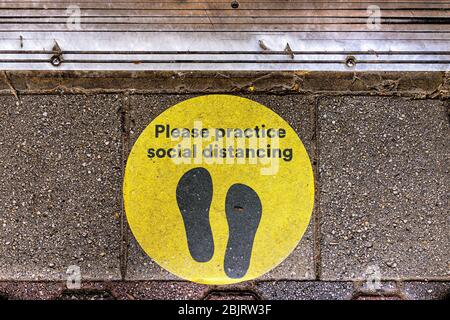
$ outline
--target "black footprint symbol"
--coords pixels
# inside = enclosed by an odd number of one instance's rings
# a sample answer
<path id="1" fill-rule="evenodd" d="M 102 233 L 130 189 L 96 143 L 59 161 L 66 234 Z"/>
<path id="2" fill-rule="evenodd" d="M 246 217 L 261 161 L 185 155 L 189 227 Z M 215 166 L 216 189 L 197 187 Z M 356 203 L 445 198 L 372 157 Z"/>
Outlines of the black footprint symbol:
<path id="1" fill-rule="evenodd" d="M 209 211 L 212 199 L 213 189 L 211 176 L 207 170 L 203 168 L 194 168 L 185 173 L 181 178 L 177 186 L 176 193 L 177 202 L 183 218 L 187 237 L 188 247 L 192 258 L 198 262 L 206 262 L 210 260 L 214 253 L 214 243 L 209 218 Z"/>
<path id="2" fill-rule="evenodd" d="M 247 272 L 249 265 L 255 236 L 262 214 L 262 207 L 260 199 L 253 189 L 243 184 L 233 184 L 230 188 L 227 193 L 225 206 L 227 219 L 229 227 L 229 235 L 224 262 L 225 273 L 231 278 L 242 278 Z"/>
<path id="3" fill-rule="evenodd" d="M 229 189 L 226 196 L 225 208 L 229 230 L 229 236 L 224 261 L 224 269 L 228 277 L 237 279 L 245 276 L 249 266 L 255 236 L 262 214 L 262 205 L 257 193 L 251 188 L 243 184 L 234 184 Z M 183 175 L 178 184 L 176 192 L 177 203 L 182 215 L 186 231 L 188 246 L 192 258 L 198 262 L 208 262 L 214 254 L 214 243 L 209 218 L 209 211 L 212 199 L 213 189 L 211 176 L 207 170 L 199 167 L 190 170 Z"/>

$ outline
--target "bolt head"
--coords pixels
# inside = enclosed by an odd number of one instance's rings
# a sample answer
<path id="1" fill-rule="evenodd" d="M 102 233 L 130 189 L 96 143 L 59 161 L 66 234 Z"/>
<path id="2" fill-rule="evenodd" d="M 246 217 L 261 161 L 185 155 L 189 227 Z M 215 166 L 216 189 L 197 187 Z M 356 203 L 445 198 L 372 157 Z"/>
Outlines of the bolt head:
<path id="1" fill-rule="evenodd" d="M 345 63 L 347 67 L 352 68 L 356 66 L 356 58 L 351 56 L 350 56 L 346 58 Z"/>
<path id="2" fill-rule="evenodd" d="M 54 56 L 52 56 L 50 60 L 51 64 L 54 66 L 58 66 L 60 65 L 62 61 L 60 57 L 56 55 Z"/>

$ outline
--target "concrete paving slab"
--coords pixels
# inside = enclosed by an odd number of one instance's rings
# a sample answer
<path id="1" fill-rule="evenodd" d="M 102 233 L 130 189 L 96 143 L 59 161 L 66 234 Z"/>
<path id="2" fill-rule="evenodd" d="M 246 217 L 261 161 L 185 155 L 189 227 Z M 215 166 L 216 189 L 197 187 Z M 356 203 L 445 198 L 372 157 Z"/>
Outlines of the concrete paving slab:
<path id="1" fill-rule="evenodd" d="M 57 299 L 61 294 L 63 286 L 62 282 L 20 281 L 12 281 L 8 282 L 2 281 L 0 283 L 0 300 L 40 300 Z"/>
<path id="2" fill-rule="evenodd" d="M 314 99 L 297 95 L 287 95 L 283 96 L 273 95 L 250 95 L 245 96 L 272 109 L 285 119 L 295 130 L 299 135 L 306 148 L 315 168 L 314 131 Z M 189 98 L 194 95 L 131 95 L 129 105 L 129 129 L 130 133 L 128 151 L 139 136 L 139 135 L 153 119 L 167 108 Z M 315 275 L 314 260 L 314 247 L 312 221 L 301 242 L 290 256 L 280 265 L 264 276 L 264 279 L 314 279 Z M 146 255 L 139 246 L 129 231 L 129 239 L 126 280 L 169 280 L 177 278 L 161 268 Z"/>
<path id="3" fill-rule="evenodd" d="M 410 300 L 450 300 L 450 282 L 435 282 L 415 281 L 411 281 L 403 283 L 403 288 L 405 297 Z"/>
<path id="4" fill-rule="evenodd" d="M 140 282 L 129 281 L 125 282 L 121 282 L 116 284 L 112 284 L 110 290 L 116 299 L 139 300 L 202 300 L 207 294 L 208 290 L 208 286 L 182 281 L 150 281 Z"/>
<path id="5" fill-rule="evenodd" d="M 352 298 L 353 290 L 353 283 L 349 282 L 301 281 L 283 281 L 269 282 L 263 281 L 257 284 L 256 292 L 260 295 L 262 299 L 273 300 L 349 300 Z"/>
<path id="6" fill-rule="evenodd" d="M 266 274 L 262 276 L 259 280 L 311 280 L 315 278 L 314 257 L 313 221 L 311 221 L 309 226 L 299 244 L 293 252 L 282 263 Z"/>
<path id="7" fill-rule="evenodd" d="M 20 103 L 12 96 L 0 96 L 0 193 L 0 280 L 66 280 L 66 271 L 70 265 L 80 266 L 82 280 L 101 280 L 120 279 L 120 249 L 121 183 L 122 179 L 121 150 L 120 97 L 112 95 L 38 95 L 34 96 L 21 96 Z"/>
<path id="8" fill-rule="evenodd" d="M 0 301 L 5 299 L 16 300 L 111 300 L 115 299 L 120 300 L 200 300 L 206 297 L 208 290 L 207 286 L 188 282 L 166 281 L 142 281 L 138 282 L 130 281 L 117 281 L 81 282 L 81 289 L 67 289 L 65 282 L 47 282 L 25 281 L 13 281 L 9 282 L 0 282 Z"/>
<path id="9" fill-rule="evenodd" d="M 321 235 L 321 278 L 325 280 L 365 280 L 368 268 L 378 269 L 381 279 L 415 279 L 423 278 L 448 279 L 450 273 L 448 256 L 449 250 L 448 195 L 450 191 L 450 137 L 449 122 L 446 109 L 441 101 L 377 97 L 336 97 L 320 99 L 318 119 L 320 134 L 319 143 L 320 162 L 319 166 Z"/>

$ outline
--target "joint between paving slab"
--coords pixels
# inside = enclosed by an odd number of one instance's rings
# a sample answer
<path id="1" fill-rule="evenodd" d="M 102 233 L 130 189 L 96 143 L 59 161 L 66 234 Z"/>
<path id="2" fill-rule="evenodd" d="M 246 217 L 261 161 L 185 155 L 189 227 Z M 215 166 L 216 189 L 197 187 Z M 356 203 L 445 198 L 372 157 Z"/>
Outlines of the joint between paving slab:
<path id="1" fill-rule="evenodd" d="M 129 138 L 130 127 L 130 123 L 129 114 L 131 106 L 130 101 L 128 94 L 126 94 L 121 105 L 120 110 L 120 119 L 122 140 L 121 161 L 121 171 L 123 176 L 125 172 L 125 168 L 129 146 L 130 136 Z M 125 280 L 126 276 L 127 269 L 128 255 L 128 232 L 127 223 L 125 215 L 124 205 L 122 193 L 122 185 L 120 189 L 120 193 L 117 198 L 120 199 L 121 215 L 121 223 L 120 228 L 121 232 L 120 257 L 120 271 L 122 280 Z"/>
<path id="2" fill-rule="evenodd" d="M 262 300 L 262 298 L 255 292 L 251 290 L 209 290 L 202 299 L 203 300 L 207 300 L 214 299 L 214 296 L 219 299 L 223 298 L 224 299 L 229 299 L 230 297 L 243 298 L 245 299 L 245 297 L 250 298 L 245 300 Z"/>
<path id="3" fill-rule="evenodd" d="M 12 83 L 7 72 L 6 71 L 2 71 L 1 73 L 7 86 L 8 86 L 10 90 L 10 94 L 11 94 L 15 97 L 17 101 L 20 101 L 19 94 L 18 92 Z"/>
<path id="4" fill-rule="evenodd" d="M 317 280 L 321 279 L 321 256 L 320 217 L 320 198 L 319 175 L 319 164 L 320 158 L 319 133 L 320 135 L 318 118 L 319 114 L 319 97 L 315 97 L 314 106 L 314 147 L 314 154 L 315 190 L 315 207 L 313 219 L 314 227 L 313 231 L 314 253 L 314 265 L 315 279 Z"/>

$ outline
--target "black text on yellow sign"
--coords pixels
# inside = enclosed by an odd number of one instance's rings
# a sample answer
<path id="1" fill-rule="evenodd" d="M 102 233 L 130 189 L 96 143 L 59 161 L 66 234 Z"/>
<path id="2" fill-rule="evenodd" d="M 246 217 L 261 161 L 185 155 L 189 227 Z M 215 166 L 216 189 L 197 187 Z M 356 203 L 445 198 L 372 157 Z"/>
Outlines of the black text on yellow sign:
<path id="1" fill-rule="evenodd" d="M 161 266 L 179 277 L 197 282 L 211 284 L 225 284 L 249 280 L 260 276 L 275 267 L 289 255 L 299 242 L 309 222 L 314 202 L 314 181 L 312 168 L 306 150 L 294 130 L 279 116 L 269 109 L 251 100 L 227 95 L 209 95 L 186 100 L 168 109 L 154 119 L 142 133 L 134 145 L 127 162 L 124 184 L 125 209 L 131 230 L 144 251 Z"/>

